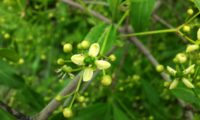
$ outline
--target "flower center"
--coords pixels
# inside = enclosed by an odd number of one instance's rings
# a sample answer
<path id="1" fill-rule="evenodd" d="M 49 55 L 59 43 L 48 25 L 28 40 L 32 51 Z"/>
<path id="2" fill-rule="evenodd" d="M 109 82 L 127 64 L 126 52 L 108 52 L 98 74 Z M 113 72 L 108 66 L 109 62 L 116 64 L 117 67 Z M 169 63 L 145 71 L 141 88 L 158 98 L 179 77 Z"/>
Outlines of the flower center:
<path id="1" fill-rule="evenodd" d="M 84 60 L 85 65 L 87 66 L 94 63 L 95 59 L 94 57 L 87 56 Z"/>

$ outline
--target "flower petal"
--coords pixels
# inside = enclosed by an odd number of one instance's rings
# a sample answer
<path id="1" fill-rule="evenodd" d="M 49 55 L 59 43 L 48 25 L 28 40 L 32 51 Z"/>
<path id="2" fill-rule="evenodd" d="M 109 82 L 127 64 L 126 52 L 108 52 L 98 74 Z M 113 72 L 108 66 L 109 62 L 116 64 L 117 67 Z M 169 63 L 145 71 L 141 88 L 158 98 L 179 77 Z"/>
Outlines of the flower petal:
<path id="1" fill-rule="evenodd" d="M 84 59 L 85 57 L 81 54 L 76 54 L 71 57 L 71 61 L 75 64 L 79 65 L 83 65 L 84 63 Z"/>
<path id="2" fill-rule="evenodd" d="M 172 68 L 168 66 L 167 65 L 167 70 L 171 76 L 172 75 L 175 76 L 177 72 L 177 71 Z"/>
<path id="3" fill-rule="evenodd" d="M 195 44 L 193 45 L 188 45 L 186 49 L 186 53 L 192 52 L 199 49 L 199 45 Z"/>
<path id="4" fill-rule="evenodd" d="M 186 87 L 190 88 L 194 88 L 194 86 L 188 79 L 184 78 L 183 77 L 182 81 L 185 85 Z"/>
<path id="5" fill-rule="evenodd" d="M 110 63 L 104 60 L 96 60 L 95 62 L 95 66 L 96 65 L 98 69 L 103 70 L 108 68 L 112 65 Z"/>
<path id="6" fill-rule="evenodd" d="M 179 82 L 177 79 L 176 79 L 172 81 L 169 87 L 169 89 L 172 89 L 176 88 Z"/>
<path id="7" fill-rule="evenodd" d="M 83 81 L 87 82 L 87 81 L 91 80 L 91 79 L 93 75 L 93 69 L 91 68 L 87 68 L 84 70 L 83 77 Z"/>
<path id="8" fill-rule="evenodd" d="M 194 64 L 190 66 L 183 71 L 183 74 L 186 75 L 192 73 L 194 70 L 195 64 Z"/>
<path id="9" fill-rule="evenodd" d="M 200 27 L 197 32 L 197 39 L 200 40 Z"/>
<path id="10" fill-rule="evenodd" d="M 100 50 L 100 47 L 98 43 L 94 43 L 90 46 L 89 50 L 88 55 L 92 57 L 96 57 L 98 54 Z"/>

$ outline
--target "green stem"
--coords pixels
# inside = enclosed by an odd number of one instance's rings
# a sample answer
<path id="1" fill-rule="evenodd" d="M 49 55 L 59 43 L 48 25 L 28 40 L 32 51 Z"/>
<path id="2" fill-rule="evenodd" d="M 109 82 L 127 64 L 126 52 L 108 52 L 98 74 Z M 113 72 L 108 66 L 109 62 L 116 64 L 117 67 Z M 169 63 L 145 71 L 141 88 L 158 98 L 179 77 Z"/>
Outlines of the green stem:
<path id="1" fill-rule="evenodd" d="M 136 33 L 126 34 L 122 35 L 122 37 L 126 37 L 137 36 L 149 35 L 154 34 L 167 33 L 173 32 L 177 32 L 178 31 L 175 27 L 175 29 L 168 29 L 158 30 L 152 31 L 142 32 Z"/>
<path id="2" fill-rule="evenodd" d="M 185 25 L 189 23 L 197 17 L 200 13 L 200 11 L 197 13 L 192 17 L 183 24 L 178 27 L 179 30 Z"/>
<path id="3" fill-rule="evenodd" d="M 80 75 L 80 79 L 79 79 L 77 87 L 74 93 L 74 95 L 70 104 L 69 107 L 71 109 L 77 95 L 82 81 L 82 75 Z"/>
<path id="4" fill-rule="evenodd" d="M 178 31 L 178 33 L 190 42 L 192 43 L 196 43 L 196 42 L 184 34 L 180 31 Z"/>
<path id="5" fill-rule="evenodd" d="M 119 28 L 122 23 L 129 14 L 129 10 L 127 10 L 121 18 L 116 26 L 117 30 Z"/>

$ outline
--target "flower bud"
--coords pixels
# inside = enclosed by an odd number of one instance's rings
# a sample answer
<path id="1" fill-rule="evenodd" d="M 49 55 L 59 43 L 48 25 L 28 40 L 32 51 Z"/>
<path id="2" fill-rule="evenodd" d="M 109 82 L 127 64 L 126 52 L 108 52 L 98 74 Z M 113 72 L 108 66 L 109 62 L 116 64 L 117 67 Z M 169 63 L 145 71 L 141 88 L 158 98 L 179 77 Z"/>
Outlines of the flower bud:
<path id="1" fill-rule="evenodd" d="M 190 88 L 194 88 L 194 86 L 188 79 L 184 78 L 183 77 L 182 81 L 185 85 L 186 87 Z"/>
<path id="2" fill-rule="evenodd" d="M 85 57 L 81 54 L 76 54 L 72 56 L 71 59 L 72 62 L 77 65 L 84 65 L 84 61 Z"/>
<path id="3" fill-rule="evenodd" d="M 200 40 L 200 27 L 197 32 L 197 39 Z"/>
<path id="4" fill-rule="evenodd" d="M 136 74 L 132 76 L 133 81 L 137 81 L 140 80 L 140 76 Z"/>
<path id="5" fill-rule="evenodd" d="M 166 81 L 164 83 L 164 87 L 168 87 L 170 84 L 170 82 Z"/>
<path id="6" fill-rule="evenodd" d="M 181 63 L 185 63 L 187 60 L 187 56 L 183 53 L 178 53 L 175 58 L 177 61 L 177 62 Z"/>
<path id="7" fill-rule="evenodd" d="M 103 70 L 108 68 L 112 65 L 108 62 L 103 60 L 96 60 L 95 62 L 95 66 L 96 65 L 98 69 Z"/>
<path id="8" fill-rule="evenodd" d="M 85 97 L 84 96 L 80 96 L 76 99 L 79 100 L 77 101 L 81 103 L 85 101 Z"/>
<path id="9" fill-rule="evenodd" d="M 100 50 L 100 47 L 98 43 L 94 43 L 90 46 L 89 50 L 88 55 L 92 57 L 96 57 L 98 54 Z"/>
<path id="10" fill-rule="evenodd" d="M 64 108 L 63 110 L 63 114 L 65 118 L 69 118 L 73 116 L 73 113 L 71 109 L 69 108 Z"/>
<path id="11" fill-rule="evenodd" d="M 190 26 L 186 25 L 183 26 L 183 31 L 186 32 L 190 32 L 191 29 Z"/>
<path id="12" fill-rule="evenodd" d="M 93 69 L 91 68 L 85 68 L 84 72 L 83 73 L 83 81 L 87 82 L 87 81 L 91 80 L 91 79 L 93 75 Z"/>
<path id="13" fill-rule="evenodd" d="M 72 51 L 72 45 L 69 43 L 65 44 L 64 43 L 63 50 L 63 51 L 67 53 Z"/>
<path id="14" fill-rule="evenodd" d="M 57 95 L 55 99 L 55 100 L 59 102 L 60 100 L 61 102 L 62 98 L 60 95 Z"/>
<path id="15" fill-rule="evenodd" d="M 193 15 L 194 12 L 193 9 L 189 8 L 187 11 L 188 16 L 189 15 Z"/>
<path id="16" fill-rule="evenodd" d="M 60 58 L 57 60 L 57 64 L 59 65 L 63 65 L 65 63 L 64 59 Z"/>
<path id="17" fill-rule="evenodd" d="M 82 49 L 81 43 L 78 43 L 77 46 L 78 49 Z"/>
<path id="18" fill-rule="evenodd" d="M 115 61 L 116 60 L 116 56 L 113 54 L 112 53 L 109 57 L 110 62 L 111 61 Z"/>
<path id="19" fill-rule="evenodd" d="M 169 89 L 173 89 L 177 87 L 179 81 L 176 79 L 172 81 L 169 87 Z"/>
<path id="20" fill-rule="evenodd" d="M 163 72 L 164 68 L 164 66 L 162 65 L 157 65 L 156 67 L 156 71 L 159 72 Z"/>
<path id="21" fill-rule="evenodd" d="M 177 72 L 177 71 L 172 68 L 168 66 L 167 65 L 167 70 L 171 75 L 175 76 Z"/>
<path id="22" fill-rule="evenodd" d="M 20 58 L 18 62 L 18 64 L 24 64 L 24 59 L 22 58 Z"/>
<path id="23" fill-rule="evenodd" d="M 199 49 L 199 45 L 193 44 L 195 45 L 188 45 L 186 49 L 186 53 L 192 52 Z"/>
<path id="24" fill-rule="evenodd" d="M 9 33 L 5 33 L 4 36 L 5 39 L 9 39 L 10 38 L 10 34 Z"/>
<path id="25" fill-rule="evenodd" d="M 188 75 L 186 74 L 191 74 L 194 70 L 195 65 L 194 64 L 190 66 L 183 71 L 183 74 Z"/>
<path id="26" fill-rule="evenodd" d="M 70 66 L 64 65 L 63 67 L 62 65 L 62 70 L 67 73 L 72 71 L 72 68 Z"/>
<path id="27" fill-rule="evenodd" d="M 101 84 L 105 86 L 109 86 L 112 82 L 112 80 L 111 76 L 107 75 L 104 75 L 101 81 Z"/>
<path id="28" fill-rule="evenodd" d="M 87 49 L 89 47 L 90 43 L 89 41 L 85 40 L 81 42 L 81 45 L 82 49 Z"/>

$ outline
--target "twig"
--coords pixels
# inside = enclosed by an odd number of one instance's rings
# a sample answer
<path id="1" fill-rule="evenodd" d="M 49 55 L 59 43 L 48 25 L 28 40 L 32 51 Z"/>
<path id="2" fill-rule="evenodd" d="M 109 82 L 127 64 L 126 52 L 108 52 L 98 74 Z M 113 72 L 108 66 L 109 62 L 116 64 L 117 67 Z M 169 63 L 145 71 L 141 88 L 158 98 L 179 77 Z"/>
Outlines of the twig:
<path id="1" fill-rule="evenodd" d="M 13 116 L 18 120 L 30 120 L 30 118 L 24 114 L 15 110 L 16 109 L 13 109 L 6 104 L 1 101 L 0 102 L 0 109 L 1 109 L 9 113 Z"/>
<path id="2" fill-rule="evenodd" d="M 154 66 L 155 67 L 160 64 L 158 62 L 155 58 L 145 46 L 139 41 L 137 37 L 129 37 L 129 41 L 135 44 L 135 45 L 147 58 Z M 169 81 L 170 81 L 169 75 L 167 73 L 163 72 L 162 71 L 161 75 L 164 80 Z M 125 26 L 125 31 L 128 33 L 132 33 L 132 30 L 127 26 Z"/>
<path id="3" fill-rule="evenodd" d="M 111 23 L 111 20 L 109 19 L 97 12 L 92 10 L 88 10 L 89 13 L 95 17 L 105 22 L 106 23 Z M 84 11 L 84 7 L 83 7 L 79 4 L 75 2 L 74 2 L 71 0 L 61 0 L 64 2 L 74 7 L 75 8 L 77 8 L 83 11 Z"/>
<path id="4" fill-rule="evenodd" d="M 61 103 L 62 102 L 59 102 L 54 99 L 52 100 L 51 100 L 47 106 L 38 114 L 33 117 L 32 120 L 47 120 L 50 115 L 51 115 L 54 110 L 58 108 Z M 77 86 L 81 73 L 81 71 L 68 85 L 64 88 L 63 89 L 60 93 L 59 95 L 62 96 L 67 96 L 65 95 L 69 94 L 75 90 Z"/>
<path id="5" fill-rule="evenodd" d="M 165 26 L 169 28 L 175 28 L 173 26 L 163 19 L 156 14 L 153 14 L 153 18 L 161 23 Z M 187 40 L 182 36 L 178 33 L 176 31 L 176 35 L 183 40 L 183 42 L 187 43 Z"/>

